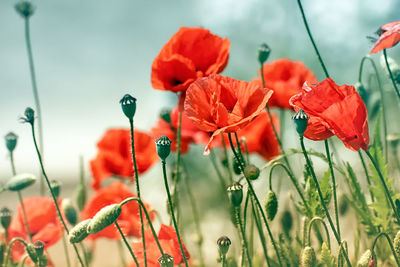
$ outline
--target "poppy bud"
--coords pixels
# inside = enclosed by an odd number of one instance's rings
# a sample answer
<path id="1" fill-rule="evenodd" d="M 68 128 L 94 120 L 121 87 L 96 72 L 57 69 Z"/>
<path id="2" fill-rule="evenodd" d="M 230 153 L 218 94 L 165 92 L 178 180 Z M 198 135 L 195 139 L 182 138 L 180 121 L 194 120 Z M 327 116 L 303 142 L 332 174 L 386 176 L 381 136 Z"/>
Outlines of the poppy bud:
<path id="1" fill-rule="evenodd" d="M 241 174 L 240 163 L 235 156 L 234 158 L 233 156 L 233 168 L 234 172 L 236 175 L 240 175 Z"/>
<path id="2" fill-rule="evenodd" d="M 130 120 L 132 120 L 135 114 L 136 110 L 136 98 L 133 97 L 129 94 L 125 94 L 123 98 L 120 101 L 120 105 L 121 103 L 122 110 L 126 117 Z"/>
<path id="3" fill-rule="evenodd" d="M 61 189 L 61 182 L 60 182 L 57 180 L 51 180 L 50 182 L 50 186 L 56 198 L 59 198 Z"/>
<path id="4" fill-rule="evenodd" d="M 32 245 L 32 246 L 34 249 L 38 257 L 41 257 L 43 255 L 45 244 L 41 241 L 39 240 L 35 242 Z"/>
<path id="5" fill-rule="evenodd" d="M 267 218 L 272 221 L 277 213 L 278 205 L 278 203 L 276 195 L 272 190 L 268 190 L 270 191 L 267 193 L 266 203 L 265 201 L 265 207 Z"/>
<path id="6" fill-rule="evenodd" d="M 312 267 L 316 266 L 316 257 L 315 252 L 313 248 L 309 246 L 306 246 L 303 250 L 301 257 L 301 267 Z"/>
<path id="7" fill-rule="evenodd" d="M 289 235 L 291 228 L 292 230 L 293 222 L 293 218 L 289 210 L 285 210 L 282 215 L 281 219 L 281 223 L 283 230 L 286 235 Z"/>
<path id="8" fill-rule="evenodd" d="M 95 214 L 95 215 L 92 219 L 87 226 L 87 230 L 89 234 L 95 234 L 110 225 L 114 223 L 118 218 L 121 213 L 121 205 L 119 204 L 112 204 L 103 208 Z"/>
<path id="9" fill-rule="evenodd" d="M 161 110 L 161 111 L 159 115 L 161 119 L 162 119 L 169 124 L 171 123 L 171 114 L 170 116 L 171 110 L 169 109 L 165 109 Z"/>
<path id="10" fill-rule="evenodd" d="M 35 116 L 35 112 L 32 108 L 28 107 L 25 109 L 24 116 L 25 117 L 21 117 L 20 120 L 24 123 L 30 123 L 32 125 L 34 124 Z"/>
<path id="11" fill-rule="evenodd" d="M 227 253 L 231 244 L 231 240 L 226 236 L 221 236 L 217 241 L 218 248 L 221 256 L 224 255 L 224 257 Z"/>
<path id="12" fill-rule="evenodd" d="M 394 150 L 396 150 L 398 145 L 400 141 L 400 134 L 396 133 L 391 133 L 393 134 L 388 134 L 387 139 L 387 140 Z"/>
<path id="13" fill-rule="evenodd" d="M 62 208 L 62 210 L 67 220 L 71 225 L 75 225 L 77 223 L 78 219 L 77 211 L 76 210 L 73 205 L 71 200 L 69 199 L 64 199 L 61 206 Z"/>
<path id="14" fill-rule="evenodd" d="M 303 135 L 307 127 L 308 119 L 309 121 L 309 116 L 301 109 L 291 118 L 294 120 L 296 128 L 296 130 L 300 136 L 304 136 Z"/>
<path id="15" fill-rule="evenodd" d="M 33 244 L 28 244 L 25 248 L 27 253 L 32 261 L 35 263 L 38 263 L 39 258 L 37 253 L 35 249 L 34 248 Z"/>
<path id="16" fill-rule="evenodd" d="M 227 190 L 230 197 L 231 202 L 234 207 L 239 207 L 243 199 L 243 187 L 242 185 L 238 183 L 234 183 L 234 184 L 228 187 Z"/>
<path id="17" fill-rule="evenodd" d="M 12 153 L 14 150 L 17 144 L 17 141 L 18 137 L 15 133 L 11 132 L 10 132 L 5 136 L 6 146 L 10 153 Z"/>
<path id="18" fill-rule="evenodd" d="M 339 211 L 340 215 L 345 215 L 348 209 L 348 202 L 346 198 L 342 195 L 339 200 Z"/>
<path id="19" fill-rule="evenodd" d="M 69 239 L 70 243 L 78 243 L 84 240 L 88 235 L 88 230 L 87 228 L 89 224 L 91 221 L 91 219 L 87 219 L 79 223 L 72 228 L 69 233 Z"/>
<path id="20" fill-rule="evenodd" d="M 357 91 L 365 104 L 366 103 L 368 102 L 369 95 L 366 89 L 362 83 L 361 82 L 357 82 L 354 86 Z"/>
<path id="21" fill-rule="evenodd" d="M 164 253 L 163 255 L 159 257 L 158 262 L 160 263 L 160 267 L 173 267 L 174 265 L 174 260 L 172 256 L 168 254 Z"/>
<path id="22" fill-rule="evenodd" d="M 262 43 L 258 49 L 258 59 L 260 63 L 260 64 L 264 64 L 267 60 L 270 54 L 271 50 L 269 46 L 265 43 Z"/>
<path id="23" fill-rule="evenodd" d="M 28 18 L 33 15 L 34 11 L 34 6 L 28 1 L 21 1 L 15 5 L 15 8 L 18 14 L 19 14 L 24 18 Z"/>
<path id="24" fill-rule="evenodd" d="M 36 181 L 36 177 L 31 174 L 20 174 L 11 178 L 4 186 L 5 189 L 11 191 L 19 191 L 31 185 Z"/>
<path id="25" fill-rule="evenodd" d="M 172 143 L 170 139 L 166 136 L 162 136 L 155 141 L 156 145 L 157 153 L 161 159 L 162 160 L 164 161 L 169 155 L 171 151 L 171 145 Z"/>
<path id="26" fill-rule="evenodd" d="M 75 196 L 75 200 L 79 210 L 82 211 L 85 205 L 86 201 L 86 189 L 84 185 L 80 183 L 76 189 Z"/>
<path id="27" fill-rule="evenodd" d="M 400 231 L 398 231 L 394 239 L 393 244 L 395 252 L 397 255 L 397 257 L 400 257 Z"/>
<path id="28" fill-rule="evenodd" d="M 3 207 L 0 211 L 0 222 L 2 226 L 5 230 L 7 230 L 11 222 L 12 216 L 11 209 L 10 211 L 7 207 Z"/>
<path id="29" fill-rule="evenodd" d="M 250 180 L 255 180 L 259 177 L 260 173 L 260 172 L 259 168 L 252 164 L 245 166 L 244 173 L 245 177 Z"/>
<path id="30" fill-rule="evenodd" d="M 363 255 L 362 255 L 357 263 L 357 267 L 368 267 L 371 261 L 372 257 L 372 255 L 371 250 L 367 249 L 369 250 L 365 251 Z"/>

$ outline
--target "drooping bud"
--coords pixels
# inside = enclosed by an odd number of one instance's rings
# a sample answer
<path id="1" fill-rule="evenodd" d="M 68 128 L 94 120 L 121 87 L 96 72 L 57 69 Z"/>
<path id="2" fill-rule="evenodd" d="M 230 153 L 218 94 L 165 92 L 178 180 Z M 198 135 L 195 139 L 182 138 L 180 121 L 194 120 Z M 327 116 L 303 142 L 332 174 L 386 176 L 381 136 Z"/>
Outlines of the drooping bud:
<path id="1" fill-rule="evenodd" d="M 370 251 L 369 249 L 365 251 L 363 255 L 362 255 L 357 263 L 357 267 L 369 267 L 370 261 L 371 263 L 372 256 L 371 249 Z"/>
<path id="2" fill-rule="evenodd" d="M 103 208 L 99 211 L 96 214 L 89 223 L 87 227 L 87 230 L 89 234 L 95 234 L 110 225 L 114 223 L 118 218 L 121 213 L 121 205 L 119 204 L 112 204 Z"/>
<path id="3" fill-rule="evenodd" d="M 15 133 L 11 132 L 9 132 L 5 137 L 6 146 L 10 153 L 12 153 L 14 150 L 17 144 L 18 137 Z"/>
<path id="4" fill-rule="evenodd" d="M 33 244 L 28 244 L 25 248 L 27 253 L 32 261 L 35 263 L 38 263 L 39 258 L 37 253 L 35 249 L 34 248 Z"/>
<path id="5" fill-rule="evenodd" d="M 236 175 L 240 175 L 241 173 L 240 163 L 235 156 L 234 158 L 233 156 L 233 170 Z"/>
<path id="6" fill-rule="evenodd" d="M 20 174 L 11 178 L 4 186 L 5 189 L 11 191 L 19 191 L 31 185 L 36 181 L 36 177 L 34 175 L 30 174 Z"/>
<path id="7" fill-rule="evenodd" d="M 250 180 L 255 180 L 259 177 L 260 173 L 260 169 L 254 165 L 252 164 L 250 164 L 245 167 L 244 172 L 245 177 Z"/>
<path id="8" fill-rule="evenodd" d="M 303 250 L 301 256 L 301 267 L 315 267 L 316 265 L 316 257 L 315 252 L 313 248 L 309 246 L 306 246 Z"/>
<path id="9" fill-rule="evenodd" d="M 3 228 L 7 231 L 8 228 L 11 222 L 12 216 L 11 209 L 10 211 L 7 207 L 3 207 L 0 211 L 0 222 Z"/>
<path id="10" fill-rule="evenodd" d="M 339 200 L 339 212 L 341 216 L 345 215 L 347 211 L 349 206 L 348 203 L 348 202 L 345 196 L 343 195 L 342 195 Z"/>
<path id="11" fill-rule="evenodd" d="M 387 140 L 394 150 L 396 150 L 398 145 L 399 145 L 400 141 L 400 134 L 396 133 L 391 133 L 393 134 L 388 134 L 387 139 Z"/>
<path id="12" fill-rule="evenodd" d="M 296 128 L 296 130 L 300 136 L 304 136 L 303 135 L 307 127 L 308 119 L 309 121 L 309 117 L 301 108 L 292 118 L 294 121 Z"/>
<path id="13" fill-rule="evenodd" d="M 77 223 L 78 219 L 78 215 L 76 210 L 73 205 L 71 200 L 67 198 L 65 199 L 63 199 L 61 207 L 62 207 L 62 210 L 67 220 L 71 225 L 75 225 Z"/>
<path id="14" fill-rule="evenodd" d="M 21 122 L 26 123 L 30 123 L 32 125 L 34 124 L 35 116 L 35 112 L 32 108 L 28 107 L 25 109 L 24 116 L 20 118 Z"/>
<path id="15" fill-rule="evenodd" d="M 162 109 L 159 115 L 161 119 L 162 119 L 169 124 L 171 123 L 171 110 L 169 109 Z"/>
<path id="16" fill-rule="evenodd" d="M 24 18 L 28 18 L 32 16 L 34 12 L 34 6 L 28 1 L 21 1 L 15 5 L 15 8 L 18 14 L 19 14 Z"/>
<path id="17" fill-rule="evenodd" d="M 129 94 L 125 94 L 123 98 L 120 101 L 121 106 L 122 110 L 126 117 L 130 120 L 132 120 L 135 114 L 136 110 L 136 98 L 133 97 Z"/>
<path id="18" fill-rule="evenodd" d="M 365 104 L 366 103 L 368 102 L 369 95 L 365 87 L 361 82 L 357 82 L 354 86 L 357 91 Z"/>
<path id="19" fill-rule="evenodd" d="M 289 236 L 290 230 L 292 229 L 293 223 L 293 218 L 289 210 L 285 210 L 282 214 L 281 221 L 281 223 L 284 233 Z"/>
<path id="20" fill-rule="evenodd" d="M 35 242 L 32 245 L 32 246 L 36 252 L 37 256 L 40 257 L 43 255 L 44 251 L 45 244 L 41 241 L 39 240 Z"/>
<path id="21" fill-rule="evenodd" d="M 164 161 L 169 155 L 171 151 L 171 145 L 172 143 L 170 139 L 166 136 L 162 136 L 155 141 L 156 145 L 157 153 L 161 159 L 162 160 Z"/>
<path id="22" fill-rule="evenodd" d="M 235 183 L 233 184 L 227 188 L 227 191 L 229 195 L 231 202 L 234 207 L 238 207 L 240 206 L 243 199 L 243 187 L 242 185 L 238 183 Z"/>
<path id="23" fill-rule="evenodd" d="M 231 240 L 226 236 L 220 236 L 222 237 L 218 238 L 217 243 L 220 254 L 221 256 L 223 255 L 224 257 L 227 253 L 231 244 Z"/>
<path id="24" fill-rule="evenodd" d="M 267 196 L 265 204 L 265 208 L 266 214 L 268 219 L 272 221 L 275 217 L 277 213 L 278 207 L 278 201 L 275 193 L 271 190 L 269 190 L 267 194 Z"/>
<path id="25" fill-rule="evenodd" d="M 258 49 L 258 60 L 260 64 L 264 64 L 267 60 L 270 54 L 271 50 L 269 46 L 265 43 L 262 43 Z"/>
<path id="26" fill-rule="evenodd" d="M 59 198 L 61 190 L 61 182 L 57 180 L 51 180 L 50 183 L 50 187 L 51 187 L 54 194 L 56 198 Z"/>
<path id="27" fill-rule="evenodd" d="M 394 239 L 393 244 L 395 252 L 397 255 L 397 257 L 400 257 L 400 231 L 398 231 Z"/>
<path id="28" fill-rule="evenodd" d="M 163 255 L 159 257 L 158 262 L 160 263 L 160 267 L 173 267 L 174 265 L 174 260 L 172 256 L 168 254 L 164 253 Z"/>
<path id="29" fill-rule="evenodd" d="M 91 221 L 91 219 L 87 219 L 79 223 L 73 227 L 70 231 L 68 236 L 70 243 L 78 243 L 84 240 L 89 234 L 88 229 L 87 229 L 89 224 Z"/>

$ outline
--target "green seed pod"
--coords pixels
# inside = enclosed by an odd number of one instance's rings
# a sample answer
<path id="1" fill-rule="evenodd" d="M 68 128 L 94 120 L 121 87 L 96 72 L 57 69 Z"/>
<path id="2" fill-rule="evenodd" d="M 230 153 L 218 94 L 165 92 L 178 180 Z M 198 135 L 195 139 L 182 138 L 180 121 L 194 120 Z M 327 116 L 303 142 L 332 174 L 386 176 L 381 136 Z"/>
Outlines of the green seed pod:
<path id="1" fill-rule="evenodd" d="M 34 124 L 35 116 L 35 111 L 31 108 L 29 107 L 25 109 L 24 116 L 20 118 L 21 122 L 24 123 L 28 123 L 32 125 Z"/>
<path id="2" fill-rule="evenodd" d="M 303 250 L 301 257 L 301 267 L 315 267 L 316 265 L 316 257 L 315 252 L 313 248 L 309 246 L 306 246 Z"/>
<path id="3" fill-rule="evenodd" d="M 121 100 L 120 101 L 121 107 L 123 112 L 128 119 L 132 120 L 135 114 L 136 110 L 136 98 L 133 97 L 129 94 L 125 94 Z"/>
<path id="4" fill-rule="evenodd" d="M 76 189 L 75 196 L 75 200 L 79 210 L 82 211 L 85 205 L 87 197 L 86 194 L 87 194 L 85 186 L 83 184 L 79 184 Z"/>
<path id="5" fill-rule="evenodd" d="M 34 11 L 34 6 L 28 1 L 21 1 L 15 5 L 15 8 L 18 14 L 19 14 L 24 18 L 28 18 L 33 15 Z"/>
<path id="6" fill-rule="evenodd" d="M 42 241 L 39 240 L 35 242 L 32 245 L 32 246 L 34 249 L 38 257 L 41 257 L 43 255 L 44 251 L 45 245 Z"/>
<path id="7" fill-rule="evenodd" d="M 369 249 L 365 251 L 363 255 L 362 255 L 357 263 L 357 267 L 368 267 L 371 261 L 372 257 L 371 249 L 370 251 Z"/>
<path id="8" fill-rule="evenodd" d="M 68 238 L 69 238 L 70 243 L 78 243 L 82 241 L 89 235 L 88 230 L 88 226 L 91 221 L 91 219 L 88 219 L 81 222 L 76 225 L 70 230 Z"/>
<path id="9" fill-rule="evenodd" d="M 87 230 L 89 234 L 95 234 L 110 225 L 114 223 L 118 218 L 121 212 L 121 205 L 119 204 L 112 204 L 103 208 L 99 211 L 96 214 L 89 223 L 87 227 Z"/>
<path id="10" fill-rule="evenodd" d="M 291 229 L 292 229 L 293 223 L 293 218 L 289 210 L 285 210 L 282 214 L 281 220 L 281 224 L 284 232 L 288 237 Z"/>
<path id="11" fill-rule="evenodd" d="M 174 260 L 172 256 L 168 254 L 165 253 L 161 256 L 160 256 L 158 260 L 160 264 L 160 267 L 173 267 L 174 265 Z"/>
<path id="12" fill-rule="evenodd" d="M 67 199 L 63 199 L 61 207 L 64 214 L 67 220 L 71 225 L 75 225 L 77 223 L 78 219 L 78 215 L 76 210 L 73 205 L 71 200 L 66 198 Z"/>
<path id="13" fill-rule="evenodd" d="M 250 180 L 255 180 L 259 177 L 260 173 L 260 172 L 259 168 L 252 164 L 250 164 L 245 167 L 244 172 L 245 177 Z"/>
<path id="14" fill-rule="evenodd" d="M 162 136 L 155 141 L 156 145 L 157 152 L 160 158 L 164 161 L 169 155 L 171 151 L 171 145 L 172 143 L 170 139 L 166 136 Z"/>
<path id="15" fill-rule="evenodd" d="M 54 194 L 56 198 L 59 198 L 61 190 L 61 182 L 60 182 L 57 180 L 51 180 L 50 183 L 50 187 L 51 187 Z"/>
<path id="16" fill-rule="evenodd" d="M 270 54 L 271 50 L 269 46 L 265 43 L 262 43 L 258 49 L 258 60 L 260 64 L 264 64 L 267 60 Z"/>
<path id="17" fill-rule="evenodd" d="M 292 118 L 294 121 L 296 128 L 296 130 L 300 136 L 304 136 L 303 135 L 307 127 L 309 117 L 301 108 Z"/>
<path id="18" fill-rule="evenodd" d="M 232 159 L 233 165 L 232 163 L 234 172 L 236 175 L 240 175 L 241 173 L 240 163 L 238 161 L 236 157 L 233 157 L 233 161 Z"/>
<path id="19" fill-rule="evenodd" d="M 238 207 L 241 205 L 243 198 L 243 187 L 242 185 L 238 183 L 234 183 L 234 184 L 230 186 L 227 188 L 228 194 L 230 198 L 231 202 L 234 207 Z"/>
<path id="20" fill-rule="evenodd" d="M 7 207 L 3 207 L 0 211 L 0 222 L 2 226 L 5 230 L 7 230 L 11 222 L 12 216 L 11 209 L 10 211 Z"/>
<path id="21" fill-rule="evenodd" d="M 275 193 L 271 190 L 268 191 L 267 196 L 265 204 L 265 208 L 266 214 L 268 219 L 272 221 L 275 217 L 277 213 L 278 207 L 278 201 Z"/>
<path id="22" fill-rule="evenodd" d="M 400 231 L 398 231 L 394 239 L 393 243 L 394 249 L 398 257 L 400 257 Z"/>
<path id="23" fill-rule="evenodd" d="M 20 174 L 11 178 L 4 186 L 5 189 L 11 191 L 19 191 L 31 185 L 36 181 L 36 177 L 34 175 L 30 174 Z"/>
<path id="24" fill-rule="evenodd" d="M 9 132 L 5 137 L 6 146 L 10 153 L 12 153 L 14 150 L 17 144 L 18 137 L 15 133 L 11 132 Z"/>
<path id="25" fill-rule="evenodd" d="M 161 119 L 162 119 L 169 124 L 171 123 L 171 110 L 169 109 L 162 109 L 159 115 Z"/>
<path id="26" fill-rule="evenodd" d="M 27 253 L 32 261 L 35 263 L 38 263 L 39 257 L 38 259 L 38 255 L 35 249 L 34 248 L 33 244 L 28 244 L 25 248 Z"/>
<path id="27" fill-rule="evenodd" d="M 231 244 L 231 240 L 226 236 L 221 236 L 217 241 L 218 248 L 221 256 L 224 255 L 224 257 L 227 253 Z"/>

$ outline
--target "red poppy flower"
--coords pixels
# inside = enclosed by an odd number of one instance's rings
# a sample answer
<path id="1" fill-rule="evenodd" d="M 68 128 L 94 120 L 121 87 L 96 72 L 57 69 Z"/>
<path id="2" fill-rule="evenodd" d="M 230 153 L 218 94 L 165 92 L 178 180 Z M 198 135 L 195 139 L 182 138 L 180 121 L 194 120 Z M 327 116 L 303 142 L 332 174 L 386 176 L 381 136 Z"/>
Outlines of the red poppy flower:
<path id="1" fill-rule="evenodd" d="M 126 129 L 109 129 L 98 143 L 97 146 L 99 150 L 96 158 L 90 161 L 90 165 L 93 177 L 93 180 L 91 186 L 95 189 L 99 189 L 102 182 L 113 175 L 118 176 L 121 178 L 130 178 L 133 182 L 133 168 L 131 151 L 130 130 Z M 158 159 L 154 142 L 151 136 L 146 133 L 136 130 L 134 131 L 135 144 L 135 153 L 138 172 L 142 173 L 149 169 Z"/>
<path id="2" fill-rule="evenodd" d="M 378 39 L 375 43 L 370 53 L 372 53 L 370 54 L 376 53 L 384 49 L 392 47 L 397 44 L 400 40 L 400 21 L 398 21 L 394 22 L 388 23 L 382 26 L 381 27 L 378 32 L 381 33 L 378 35 L 380 35 Z"/>
<path id="3" fill-rule="evenodd" d="M 129 197 L 138 197 L 132 193 L 128 187 L 120 181 L 116 181 L 108 186 L 95 192 L 84 208 L 81 213 L 81 219 L 84 220 L 92 218 L 100 209 L 111 204 L 119 203 Z M 139 212 L 139 207 L 137 201 L 131 201 L 124 205 L 123 205 L 121 213 L 117 221 L 125 235 L 136 237 L 141 237 L 141 226 Z M 112 239 L 120 239 L 121 237 L 117 229 L 114 224 L 112 224 L 96 234 L 87 236 L 90 239 L 96 239 L 102 237 Z M 146 208 L 150 213 L 151 220 L 154 216 L 154 212 L 150 212 L 150 205 L 144 203 Z M 146 219 L 144 219 L 144 223 L 146 223 Z"/>
<path id="4" fill-rule="evenodd" d="M 273 62 L 264 64 L 263 72 L 265 83 L 265 87 L 273 90 L 274 93 L 268 103 L 269 107 L 277 107 L 290 109 L 289 99 L 294 95 L 300 93 L 303 84 L 307 81 L 312 84 L 318 82 L 311 70 L 307 69 L 303 63 L 299 61 L 292 61 L 289 59 L 283 58 L 285 59 L 280 59 Z M 261 78 L 256 79 L 259 83 L 262 87 L 262 82 Z"/>
<path id="5" fill-rule="evenodd" d="M 197 79 L 187 90 L 184 108 L 187 116 L 202 130 L 213 133 L 205 149 L 205 154 L 209 153 L 210 146 L 213 138 L 221 133 L 235 132 L 247 124 L 258 115 L 265 108 L 266 104 L 272 93 L 272 91 L 259 86 L 257 82 L 250 82 L 242 81 L 218 75 L 210 75 L 209 77 Z"/>
<path id="6" fill-rule="evenodd" d="M 296 110 L 303 109 L 310 117 L 304 136 L 312 140 L 323 140 L 335 135 L 342 140 L 346 147 L 357 152 L 360 148 L 368 150 L 369 139 L 366 106 L 353 86 L 345 85 L 338 86 L 332 79 L 328 78 L 314 86 L 310 86 L 305 82 L 302 92 L 294 96 L 290 99 L 290 103 Z"/>
<path id="7" fill-rule="evenodd" d="M 24 199 L 23 202 L 27 216 L 27 220 L 32 237 L 32 242 L 41 241 L 45 244 L 45 249 L 57 243 L 61 238 L 63 233 L 63 229 L 60 224 L 55 205 L 52 199 L 45 197 L 30 197 Z M 17 237 L 23 238 L 24 240 L 29 241 L 28 233 L 25 227 L 25 223 L 21 206 L 18 204 L 16 216 L 12 220 L 9 229 L 9 237 L 10 239 Z M 19 261 L 25 253 L 24 246 L 18 242 L 13 244 L 12 255 L 14 261 Z"/>
<path id="8" fill-rule="evenodd" d="M 175 231 L 173 227 L 162 224 L 157 237 L 164 252 L 172 256 L 174 260 L 174 266 L 184 263 L 177 236 Z M 146 254 L 148 265 L 150 267 L 158 267 L 159 265 L 158 259 L 162 256 L 150 229 L 147 229 L 145 234 L 146 240 Z M 132 247 L 137 258 L 140 266 L 144 266 L 144 259 L 142 243 L 140 242 L 134 242 Z M 191 256 L 183 244 L 183 246 L 185 256 L 188 260 Z M 130 266 L 136 266 L 133 262 Z"/>
<path id="9" fill-rule="evenodd" d="M 188 86 L 198 78 L 222 72 L 227 64 L 229 56 L 230 43 L 227 38 L 222 38 L 216 35 L 212 34 L 209 30 L 197 27 L 192 28 L 182 27 L 171 38 L 164 46 L 154 61 L 152 65 L 151 82 L 154 89 L 171 91 L 176 93 L 184 91 L 188 88 Z"/>

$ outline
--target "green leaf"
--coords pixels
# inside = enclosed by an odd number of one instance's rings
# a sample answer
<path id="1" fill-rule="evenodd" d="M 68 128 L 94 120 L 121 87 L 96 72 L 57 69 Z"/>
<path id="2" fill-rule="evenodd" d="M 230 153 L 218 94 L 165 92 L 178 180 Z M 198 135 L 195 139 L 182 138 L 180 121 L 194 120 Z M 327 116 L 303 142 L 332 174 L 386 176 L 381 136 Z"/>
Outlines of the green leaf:
<path id="1" fill-rule="evenodd" d="M 330 267 L 335 267 L 335 259 L 330 250 L 324 241 L 322 245 L 321 256 L 321 261 L 323 265 L 323 266 Z"/>

